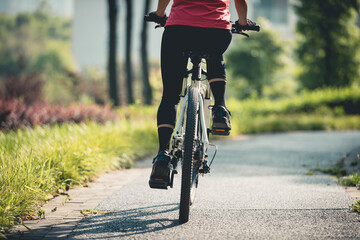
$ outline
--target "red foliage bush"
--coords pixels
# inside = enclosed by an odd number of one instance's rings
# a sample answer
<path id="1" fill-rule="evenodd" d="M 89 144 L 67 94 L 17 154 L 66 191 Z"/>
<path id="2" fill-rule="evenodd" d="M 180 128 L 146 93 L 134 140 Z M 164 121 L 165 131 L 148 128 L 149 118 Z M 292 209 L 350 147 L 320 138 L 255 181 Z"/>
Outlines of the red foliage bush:
<path id="1" fill-rule="evenodd" d="M 86 105 L 71 105 L 67 107 L 59 105 L 53 106 L 45 102 L 37 101 L 30 105 L 26 105 L 23 100 L 15 99 L 4 99 L 0 99 L 0 127 L 4 132 L 12 129 L 16 129 L 28 126 L 32 126 L 46 124 L 59 124 L 67 122 L 71 122 L 80 123 L 89 120 L 103 123 L 108 120 L 113 120 L 117 118 L 116 114 L 107 104 L 103 107 L 96 105 L 84 106 Z"/>
<path id="2" fill-rule="evenodd" d="M 40 79 L 39 73 L 35 72 L 32 72 L 24 75 L 20 75 L 12 74 L 6 77 L 4 84 L 4 90 L 0 93 L 7 99 L 23 99 L 26 104 L 31 104 L 37 101 L 41 101 L 42 97 L 43 82 Z"/>

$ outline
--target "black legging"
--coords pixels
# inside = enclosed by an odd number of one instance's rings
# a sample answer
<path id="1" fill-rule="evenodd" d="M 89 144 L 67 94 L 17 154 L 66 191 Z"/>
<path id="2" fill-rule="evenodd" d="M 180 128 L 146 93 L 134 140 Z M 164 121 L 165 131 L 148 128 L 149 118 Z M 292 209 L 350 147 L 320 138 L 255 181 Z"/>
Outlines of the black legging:
<path id="1" fill-rule="evenodd" d="M 163 94 L 157 115 L 157 126 L 165 124 L 174 126 L 176 121 L 176 106 L 180 99 L 180 95 L 184 73 L 187 67 L 188 57 L 184 56 L 184 52 L 193 51 L 200 51 L 208 53 L 210 57 L 206 61 L 207 65 L 208 79 L 226 79 L 225 67 L 222 55 L 230 44 L 232 36 L 230 30 L 213 28 L 204 28 L 185 26 L 167 26 L 163 34 L 161 50 L 161 66 L 163 86 Z"/>

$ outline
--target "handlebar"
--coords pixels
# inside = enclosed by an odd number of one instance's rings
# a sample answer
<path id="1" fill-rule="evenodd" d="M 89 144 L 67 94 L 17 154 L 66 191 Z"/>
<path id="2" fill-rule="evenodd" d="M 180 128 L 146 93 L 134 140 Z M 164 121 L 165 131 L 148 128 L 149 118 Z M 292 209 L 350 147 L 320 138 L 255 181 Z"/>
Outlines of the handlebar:
<path id="1" fill-rule="evenodd" d="M 238 25 L 241 26 L 241 30 L 243 31 L 246 30 L 251 31 L 255 31 L 259 32 L 260 30 L 260 26 L 258 25 L 253 25 L 255 26 L 250 25 L 246 25 L 244 26 Z M 237 24 L 233 24 L 232 32 L 235 33 L 239 32 L 239 30 L 237 30 L 235 26 Z"/>
<path id="2" fill-rule="evenodd" d="M 245 33 L 242 32 L 245 31 L 255 31 L 259 32 L 261 27 L 254 22 L 248 19 L 247 21 L 247 25 L 243 26 L 238 23 L 238 21 L 236 21 L 234 25 L 233 23 L 232 26 L 231 32 L 236 34 L 240 34 L 249 37 L 249 35 Z M 154 28 L 163 27 L 166 25 L 167 18 L 166 14 L 164 17 L 160 17 L 156 15 L 156 12 L 150 12 L 149 14 L 144 16 L 144 21 L 149 22 L 154 22 L 159 24 Z"/>

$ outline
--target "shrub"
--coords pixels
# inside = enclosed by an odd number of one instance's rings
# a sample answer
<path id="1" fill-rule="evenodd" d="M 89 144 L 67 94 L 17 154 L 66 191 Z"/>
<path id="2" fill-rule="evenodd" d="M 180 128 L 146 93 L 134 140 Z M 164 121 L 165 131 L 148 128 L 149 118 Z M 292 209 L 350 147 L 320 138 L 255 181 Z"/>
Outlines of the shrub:
<path id="1" fill-rule="evenodd" d="M 332 114 L 360 114 L 360 88 L 356 86 L 350 86 L 352 87 L 340 88 L 334 88 L 312 91 L 313 92 L 305 91 L 294 97 L 275 100 L 257 98 L 253 98 L 242 101 L 234 100 L 229 100 L 229 105 L 238 110 L 237 113 L 245 114 L 251 116 L 255 116 L 259 115 L 264 116 L 271 114 L 285 114 L 308 113 L 315 113 L 318 111 L 324 110 L 324 108 L 328 108 Z"/>
<path id="2" fill-rule="evenodd" d="M 95 121 L 101 123 L 103 123 L 109 120 L 115 120 L 118 116 L 107 104 L 103 107 L 96 105 L 87 106 L 80 104 L 73 104 L 66 107 L 59 105 L 51 105 L 45 102 L 36 102 L 31 105 L 26 105 L 23 100 L 15 99 L 8 100 L 0 99 L 0 128 L 5 131 L 7 131 L 30 126 L 49 124 L 51 125 L 56 124 L 60 124 L 68 122 L 73 122 L 78 123 L 88 121 Z"/>
<path id="3" fill-rule="evenodd" d="M 35 71 L 35 72 L 28 73 L 21 76 L 14 74 L 7 76 L 3 85 L 3 87 L 0 87 L 0 94 L 6 99 L 21 99 L 28 104 L 31 104 L 37 101 L 42 100 L 42 93 L 43 83 L 40 78 L 39 73 Z"/>

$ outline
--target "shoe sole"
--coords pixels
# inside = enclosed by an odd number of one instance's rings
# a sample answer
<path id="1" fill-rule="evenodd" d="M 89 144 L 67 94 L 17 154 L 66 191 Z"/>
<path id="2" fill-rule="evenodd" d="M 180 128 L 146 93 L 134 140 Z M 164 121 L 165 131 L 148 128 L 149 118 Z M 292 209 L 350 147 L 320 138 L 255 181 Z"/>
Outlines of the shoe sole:
<path id="1" fill-rule="evenodd" d="M 213 127 L 211 133 L 214 135 L 221 135 L 226 136 L 230 135 L 230 129 L 214 128 Z"/>
<path id="2" fill-rule="evenodd" d="M 231 127 L 228 126 L 231 124 L 227 123 L 226 119 L 222 118 L 220 119 L 216 119 L 221 121 L 214 121 L 212 126 L 212 130 L 211 131 L 213 135 L 222 135 L 226 136 L 230 134 Z"/>
<path id="3" fill-rule="evenodd" d="M 169 183 L 164 181 L 159 181 L 155 179 L 155 180 L 150 179 L 149 182 L 149 184 L 150 188 L 157 189 L 162 189 L 167 190 L 168 188 Z"/>
<path id="4" fill-rule="evenodd" d="M 156 168 L 154 172 L 156 172 L 156 175 L 150 177 L 149 184 L 150 188 L 163 189 L 167 189 L 168 185 L 169 187 L 170 177 L 170 170 L 168 166 L 159 165 L 161 166 L 156 166 Z"/>

